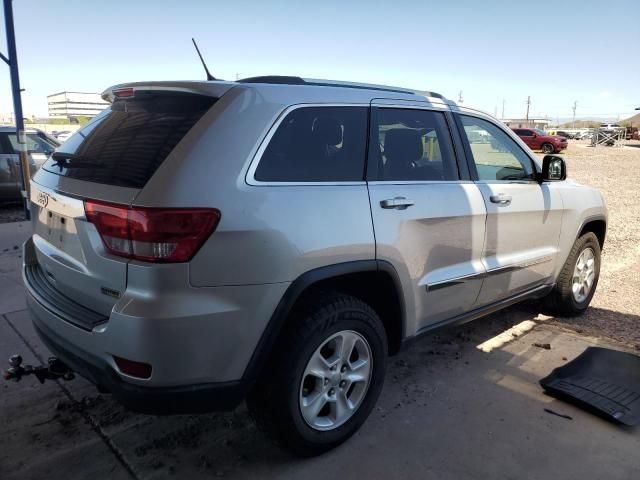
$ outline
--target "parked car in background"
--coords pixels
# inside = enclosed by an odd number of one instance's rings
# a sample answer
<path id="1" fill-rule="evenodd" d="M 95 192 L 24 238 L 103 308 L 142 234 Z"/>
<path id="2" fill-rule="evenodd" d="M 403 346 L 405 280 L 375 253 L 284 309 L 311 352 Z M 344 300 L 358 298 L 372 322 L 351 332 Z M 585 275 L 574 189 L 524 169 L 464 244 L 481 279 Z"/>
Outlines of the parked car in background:
<path id="1" fill-rule="evenodd" d="M 626 127 L 626 140 L 639 140 L 640 138 L 640 132 L 638 128 L 639 127 L 634 127 L 628 126 L 630 127 Z"/>
<path id="2" fill-rule="evenodd" d="M 591 132 L 587 131 L 580 131 L 582 132 L 577 132 L 574 138 L 578 140 L 582 140 L 591 138 L 593 134 Z"/>
<path id="3" fill-rule="evenodd" d="M 73 133 L 73 132 L 65 130 L 65 131 L 56 132 L 55 136 L 57 140 L 61 143 L 64 143 Z"/>
<path id="4" fill-rule="evenodd" d="M 19 153 L 19 145 L 17 140 L 15 127 L 2 126 L 0 130 L 0 201 L 16 201 L 21 199 L 21 169 Z M 57 140 L 40 130 L 34 129 L 26 129 L 27 152 L 29 156 L 30 168 L 32 175 L 36 172 L 49 156 L 60 144 Z"/>
<path id="5" fill-rule="evenodd" d="M 601 131 L 602 130 L 619 130 L 625 128 L 618 124 L 610 123 L 601 123 L 599 127 Z"/>
<path id="6" fill-rule="evenodd" d="M 543 131 L 538 129 L 514 128 L 514 132 L 533 150 L 540 150 L 547 154 L 558 153 L 567 148 L 567 138 L 560 135 L 560 131 L 557 135 L 550 135 Z"/>
<path id="7" fill-rule="evenodd" d="M 236 81 L 133 83 L 110 88 L 102 96 L 112 104 L 57 150 L 32 179 L 31 202 L 34 236 L 24 244 L 23 276 L 33 325 L 44 342 L 62 362 L 132 409 L 161 413 L 199 412 L 236 406 L 245 396 L 252 416 L 283 445 L 302 455 L 318 454 L 340 444 L 357 431 L 374 408 L 383 385 L 388 355 L 396 354 L 409 339 L 442 326 L 471 320 L 526 299 L 542 299 L 560 315 L 579 315 L 587 309 L 597 285 L 608 214 L 599 191 L 567 181 L 564 159 L 550 155 L 541 162 L 509 128 L 489 115 L 452 103 L 440 95 L 399 88 L 288 77 L 260 77 Z M 562 143 L 536 130 L 546 150 L 560 150 Z"/>
<path id="8" fill-rule="evenodd" d="M 567 139 L 573 139 L 574 137 L 574 135 L 566 131 L 562 130 L 558 130 L 557 132 L 556 130 L 556 135 Z"/>

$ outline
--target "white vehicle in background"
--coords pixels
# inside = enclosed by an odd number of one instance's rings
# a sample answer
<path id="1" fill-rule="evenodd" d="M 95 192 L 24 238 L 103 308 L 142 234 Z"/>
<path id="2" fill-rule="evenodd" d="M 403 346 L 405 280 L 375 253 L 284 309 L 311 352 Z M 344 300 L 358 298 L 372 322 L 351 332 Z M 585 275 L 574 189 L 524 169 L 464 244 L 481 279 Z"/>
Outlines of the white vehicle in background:
<path id="1" fill-rule="evenodd" d="M 588 131 L 583 131 L 576 133 L 576 135 L 574 137 L 575 139 L 580 140 L 589 139 L 593 136 L 592 132 Z"/>
<path id="2" fill-rule="evenodd" d="M 62 132 L 57 132 L 55 135 L 56 139 L 61 143 L 63 143 L 74 133 L 70 131 L 60 131 Z"/>

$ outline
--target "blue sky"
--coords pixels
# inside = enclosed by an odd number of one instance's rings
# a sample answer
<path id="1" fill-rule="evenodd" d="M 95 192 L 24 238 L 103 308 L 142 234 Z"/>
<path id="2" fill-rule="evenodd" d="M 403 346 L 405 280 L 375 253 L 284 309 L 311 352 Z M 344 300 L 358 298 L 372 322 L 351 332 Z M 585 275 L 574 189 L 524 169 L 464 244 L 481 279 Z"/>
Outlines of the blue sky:
<path id="1" fill-rule="evenodd" d="M 114 0 L 106 1 L 77 0 L 13 0 L 25 114 L 46 115 L 46 95 L 61 91 L 101 91 L 113 84 L 129 81 L 171 79 L 200 79 L 205 77 L 189 39 L 195 36 L 214 75 L 227 79 L 265 74 L 278 74 L 379 83 L 436 91 L 456 100 L 461 89 L 465 104 L 500 115 L 504 98 L 506 117 L 524 117 L 527 95 L 532 97 L 531 116 L 570 117 L 573 101 L 578 101 L 577 116 L 629 117 L 640 104 L 640 0 L 592 1 L 405 1 L 297 1 Z M 0 112 L 12 111 L 8 68 L 0 62 Z M 0 50 L 6 54 L 4 19 L 0 11 Z"/>

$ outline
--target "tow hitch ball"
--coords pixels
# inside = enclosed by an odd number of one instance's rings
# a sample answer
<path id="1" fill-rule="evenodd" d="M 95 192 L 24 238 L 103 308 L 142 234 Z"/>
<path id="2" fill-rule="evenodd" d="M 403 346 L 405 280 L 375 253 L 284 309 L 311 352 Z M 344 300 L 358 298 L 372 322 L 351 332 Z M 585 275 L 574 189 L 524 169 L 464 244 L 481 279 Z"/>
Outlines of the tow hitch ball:
<path id="1" fill-rule="evenodd" d="M 47 365 L 36 366 L 28 365 L 22 365 L 23 358 L 19 355 L 12 355 L 9 360 L 9 369 L 2 373 L 5 380 L 9 380 L 20 381 L 23 376 L 34 374 L 41 384 L 47 379 L 52 380 L 63 379 L 68 381 L 75 378 L 74 373 L 61 361 L 55 357 L 49 357 Z"/>

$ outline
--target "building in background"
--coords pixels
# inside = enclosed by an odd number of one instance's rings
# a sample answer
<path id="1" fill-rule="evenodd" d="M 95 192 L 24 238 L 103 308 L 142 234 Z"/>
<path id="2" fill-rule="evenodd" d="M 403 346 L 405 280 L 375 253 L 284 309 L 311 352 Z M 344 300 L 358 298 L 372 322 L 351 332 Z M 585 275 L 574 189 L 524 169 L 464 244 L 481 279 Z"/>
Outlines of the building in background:
<path id="1" fill-rule="evenodd" d="M 48 114 L 50 118 L 65 117 L 70 119 L 81 117 L 93 117 L 109 106 L 109 103 L 105 102 L 98 93 L 74 92 L 61 92 L 47 96 L 48 108 Z"/>
<path id="2" fill-rule="evenodd" d="M 550 120 L 544 119 L 531 119 L 533 118 L 528 119 L 503 119 L 502 122 L 506 125 L 511 128 L 536 128 L 541 130 L 545 130 L 550 124 Z"/>

